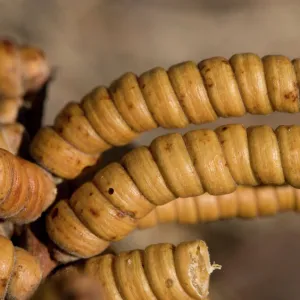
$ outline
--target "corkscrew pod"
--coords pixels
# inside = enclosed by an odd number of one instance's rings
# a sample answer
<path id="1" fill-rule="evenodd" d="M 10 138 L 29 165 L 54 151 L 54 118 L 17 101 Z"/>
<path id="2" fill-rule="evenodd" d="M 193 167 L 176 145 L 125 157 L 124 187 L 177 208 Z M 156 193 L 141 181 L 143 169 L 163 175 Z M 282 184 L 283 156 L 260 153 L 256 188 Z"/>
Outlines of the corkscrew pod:
<path id="1" fill-rule="evenodd" d="M 185 128 L 189 123 L 200 124 L 214 121 L 219 117 L 239 117 L 246 113 L 267 115 L 275 111 L 294 113 L 299 111 L 300 60 L 296 59 L 291 62 L 287 57 L 276 55 L 266 56 L 261 59 L 255 54 L 235 54 L 230 60 L 220 57 L 213 58 L 202 61 L 198 66 L 192 62 L 186 62 L 173 66 L 167 72 L 162 68 L 155 68 L 142 74 L 138 77 L 132 73 L 127 73 L 112 83 L 109 88 L 98 87 L 84 97 L 79 104 L 73 103 L 67 105 L 61 112 L 56 119 L 53 127 L 42 128 L 35 137 L 31 145 L 31 153 L 38 163 L 58 176 L 69 179 L 75 178 L 86 167 L 95 164 L 100 153 L 114 146 L 124 145 L 130 142 L 139 134 L 157 127 L 172 128 Z M 54 157 L 50 153 L 57 153 Z"/>
<path id="2" fill-rule="evenodd" d="M 13 42 L 8 40 L 2 40 L 0 43 L 0 123 L 5 124 L 9 123 L 10 124 L 15 122 L 17 118 L 18 112 L 23 103 L 23 98 L 26 93 L 33 92 L 37 90 L 45 83 L 49 76 L 50 72 L 49 66 L 44 54 L 41 49 L 31 46 L 25 46 L 27 45 L 20 46 Z"/>
<path id="3" fill-rule="evenodd" d="M 0 149 L 0 181 L 1 185 L 0 200 L 0 218 L 8 220 L 17 223 L 28 223 L 37 219 L 41 214 L 45 210 L 52 204 L 56 196 L 56 189 L 52 176 L 36 165 L 13 155 L 4 149 Z"/>
<path id="4" fill-rule="evenodd" d="M 42 272 L 39 264 L 36 258 L 31 255 L 26 251 L 20 248 L 14 247 L 11 241 L 4 237 L 0 236 L 0 258 L 1 262 L 0 281 L 0 299 L 15 300 L 13 299 L 23 300 L 27 300 L 34 293 L 40 282 L 42 278 Z"/>
<path id="5" fill-rule="evenodd" d="M 149 228 L 161 223 L 177 222 L 181 224 L 195 224 L 201 222 L 211 222 L 219 220 L 229 219 L 238 217 L 248 219 L 263 216 L 272 216 L 280 212 L 295 211 L 300 212 L 300 190 L 287 185 L 275 187 L 271 186 L 251 187 L 237 187 L 236 191 L 230 194 L 216 196 L 207 194 L 196 197 L 184 198 L 179 198 L 164 205 L 158 206 L 146 216 L 138 221 L 138 228 L 141 229 Z"/>
<path id="6" fill-rule="evenodd" d="M 270 126 L 257 126 L 246 129 L 240 124 L 222 126 L 213 131 L 204 129 L 191 131 L 182 136 L 178 134 L 170 134 L 156 138 L 149 147 L 140 147 L 131 151 L 123 157 L 121 163 L 112 163 L 98 172 L 92 181 L 84 184 L 75 191 L 69 200 L 63 200 L 57 203 L 47 215 L 46 224 L 49 236 L 59 248 L 75 256 L 88 258 L 97 254 L 107 247 L 109 241 L 117 241 L 123 238 L 136 228 L 138 221 L 149 213 L 157 206 L 165 204 L 177 198 L 183 198 L 199 196 L 206 192 L 212 195 L 222 195 L 232 193 L 238 185 L 256 186 L 260 184 L 280 186 L 286 183 L 296 187 L 300 187 L 300 179 L 299 175 L 300 165 L 298 158 L 300 154 L 300 126 L 280 126 L 274 131 Z"/>
<path id="7" fill-rule="evenodd" d="M 127 252 L 122 252 L 116 255 L 112 254 L 108 254 L 94 257 L 78 264 L 74 264 L 61 269 L 47 281 L 52 284 L 50 291 L 58 296 L 51 298 L 52 300 L 57 299 L 67 298 L 68 292 L 66 288 L 69 279 L 76 282 L 76 278 L 83 275 L 92 280 L 99 289 L 98 293 L 93 298 L 90 292 L 88 299 L 125 300 L 149 299 L 170 300 L 197 299 L 208 300 L 210 276 L 213 271 L 221 268 L 218 264 L 211 264 L 208 249 L 204 241 L 193 241 L 182 243 L 176 246 L 169 244 L 156 244 L 148 246 L 145 250 L 135 250 Z M 41 288 L 35 299 L 39 299 L 48 293 Z M 63 289 L 55 292 L 55 283 Z M 74 295 L 74 286 L 70 292 L 70 295 Z"/>

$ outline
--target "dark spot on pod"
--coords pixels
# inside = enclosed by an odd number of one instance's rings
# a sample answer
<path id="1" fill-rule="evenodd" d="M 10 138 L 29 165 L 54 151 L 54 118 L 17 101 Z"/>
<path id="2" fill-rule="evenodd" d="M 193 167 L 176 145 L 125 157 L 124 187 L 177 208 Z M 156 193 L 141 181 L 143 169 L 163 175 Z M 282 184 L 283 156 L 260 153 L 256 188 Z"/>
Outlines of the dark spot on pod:
<path id="1" fill-rule="evenodd" d="M 285 99 L 290 100 L 292 100 L 292 102 L 296 102 L 294 101 L 298 100 L 298 93 L 295 91 L 291 91 L 289 92 L 284 95 Z"/>
<path id="2" fill-rule="evenodd" d="M 167 143 L 165 147 L 166 152 L 167 151 L 170 151 L 171 150 L 173 145 L 171 144 L 173 143 Z"/>
<path id="3" fill-rule="evenodd" d="M 7 279 L 6 278 L 2 278 L 1 280 L 0 278 L 0 284 L 3 289 L 6 287 L 7 283 Z"/>
<path id="4" fill-rule="evenodd" d="M 114 193 L 114 189 L 113 188 L 109 188 L 108 190 L 108 194 L 111 195 L 115 194 Z"/>
<path id="5" fill-rule="evenodd" d="M 165 283 L 167 288 L 171 288 L 173 285 L 173 280 L 169 278 L 168 278 Z"/>
<path id="6" fill-rule="evenodd" d="M 90 208 L 89 210 L 92 215 L 96 217 L 99 217 L 99 213 L 94 209 Z"/>
<path id="7" fill-rule="evenodd" d="M 225 126 L 224 126 L 222 129 L 222 131 L 225 131 L 229 128 Z"/>
<path id="8" fill-rule="evenodd" d="M 58 209 L 56 206 L 56 209 L 55 207 L 51 213 L 51 218 L 54 219 L 58 216 Z"/>
<path id="9" fill-rule="evenodd" d="M 208 88 L 212 88 L 214 85 L 214 83 L 212 79 L 210 78 L 206 78 L 205 83 L 205 84 Z"/>
<path id="10" fill-rule="evenodd" d="M 90 191 L 89 196 L 92 196 L 93 194 L 93 192 L 91 192 Z"/>

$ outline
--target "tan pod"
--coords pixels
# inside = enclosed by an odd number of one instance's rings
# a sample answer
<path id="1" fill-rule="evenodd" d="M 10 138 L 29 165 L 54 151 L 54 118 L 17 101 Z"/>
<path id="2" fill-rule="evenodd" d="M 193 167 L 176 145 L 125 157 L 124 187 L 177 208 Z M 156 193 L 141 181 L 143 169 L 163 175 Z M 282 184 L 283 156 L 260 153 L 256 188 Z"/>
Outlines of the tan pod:
<path id="1" fill-rule="evenodd" d="M 140 133 L 159 127 L 170 128 L 182 128 L 191 123 L 200 124 L 214 121 L 219 117 L 239 117 L 247 113 L 266 115 L 274 111 L 294 113 L 300 110 L 299 100 L 300 66 L 299 60 L 291 61 L 284 56 L 272 55 L 261 58 L 251 53 L 234 54 L 229 60 L 222 57 L 214 57 L 201 61 L 198 66 L 194 62 L 188 61 L 170 67 L 168 71 L 158 67 L 145 72 L 139 77 L 132 73 L 126 73 L 112 83 L 109 89 L 101 86 L 96 88 L 85 96 L 79 104 L 69 104 L 64 108 L 55 121 L 54 128 L 61 137 L 70 143 L 74 151 L 58 152 L 55 159 L 45 161 L 44 158 L 54 149 L 50 149 L 53 142 L 48 140 L 57 138 L 48 136 L 43 128 L 35 137 L 31 146 L 31 155 L 43 166 L 58 176 L 69 179 L 77 177 L 84 168 L 95 162 L 81 159 L 78 150 L 90 155 L 102 152 L 111 147 L 128 144 Z M 82 161 L 77 168 L 71 168 L 67 173 L 59 166 L 65 161 L 72 161 Z"/>
<path id="2" fill-rule="evenodd" d="M 22 224 L 31 222 L 37 219 L 53 202 L 56 196 L 56 188 L 51 175 L 36 165 L 13 155 L 4 149 L 0 149 L 0 175 L 1 181 L 0 204 L 0 218 L 9 220 L 13 222 Z"/>
<path id="3" fill-rule="evenodd" d="M 131 151 L 124 156 L 120 163 L 111 163 L 97 173 L 91 183 L 85 183 L 74 192 L 67 205 L 69 212 L 79 225 L 76 238 L 81 240 L 88 238 L 90 243 L 95 243 L 94 252 L 85 251 L 85 247 L 80 247 L 80 254 L 73 246 L 80 241 L 73 240 L 68 244 L 68 236 L 58 238 L 58 228 L 64 228 L 67 234 L 69 229 L 62 218 L 53 218 L 50 213 L 47 218 L 48 222 L 52 229 L 48 231 L 49 236 L 60 248 L 78 257 L 89 257 L 101 249 L 98 239 L 108 242 L 121 239 L 135 229 L 139 220 L 153 210 L 155 206 L 165 204 L 181 196 L 187 197 L 197 197 L 207 192 L 213 196 L 206 196 L 207 202 L 202 202 L 187 200 L 187 205 L 190 216 L 188 220 L 183 212 L 184 200 L 178 202 L 173 210 L 167 213 L 162 219 L 164 223 L 176 219 L 185 222 L 191 222 L 215 220 L 221 218 L 235 218 L 239 213 L 243 216 L 270 215 L 274 214 L 279 210 L 278 201 L 263 190 L 257 189 L 257 199 L 252 197 L 239 208 L 236 194 L 228 195 L 236 190 L 237 185 L 257 186 L 261 182 L 267 185 L 275 185 L 290 184 L 296 188 L 300 188 L 300 165 L 298 159 L 300 152 L 297 142 L 300 138 L 300 126 L 281 126 L 275 131 L 269 126 L 257 126 L 246 129 L 241 124 L 234 125 L 222 126 L 214 130 L 201 129 L 188 132 L 183 136 L 176 134 L 169 134 L 156 138 L 149 147 L 140 147 Z M 56 204 L 53 211 L 63 204 Z M 219 199 L 215 203 L 213 195 Z M 93 236 L 92 240 L 87 236 Z"/>
<path id="4" fill-rule="evenodd" d="M 205 194 L 197 197 L 183 198 L 179 198 L 167 204 L 158 207 L 145 217 L 138 221 L 138 228 L 143 229 L 153 227 L 161 223 L 172 222 L 176 222 L 180 224 L 193 224 L 205 222 L 209 222 L 223 219 L 240 218 L 253 218 L 263 216 L 271 216 L 281 212 L 294 211 L 299 211 L 300 207 L 297 203 L 300 201 L 299 196 L 299 190 L 288 185 L 275 187 L 271 186 L 247 187 L 237 187 L 236 191 L 230 194 L 216 196 Z"/>
<path id="5" fill-rule="evenodd" d="M 1 283 L 0 288 L 0 299 L 4 299 L 13 300 L 17 299 L 20 300 L 26 300 L 30 298 L 37 288 L 42 278 L 42 272 L 39 264 L 36 258 L 34 257 L 26 251 L 20 248 L 14 248 L 10 240 L 0 236 L 0 257 L 1 261 L 0 276 Z"/>
<path id="6" fill-rule="evenodd" d="M 138 250 L 127 252 L 123 252 L 115 256 L 110 254 L 92 258 L 86 261 L 83 272 L 87 275 L 98 281 L 103 289 L 104 299 L 109 300 L 117 300 L 156 299 L 160 300 L 207 299 L 209 292 L 209 283 L 210 275 L 214 269 L 220 269 L 218 265 L 211 265 L 207 245 L 202 241 L 195 241 L 178 244 L 177 248 L 170 244 L 158 244 L 147 247 L 144 251 Z"/>
<path id="7" fill-rule="evenodd" d="M 23 103 L 23 98 L 26 93 L 37 91 L 48 80 L 50 73 L 50 69 L 44 54 L 41 49 L 33 46 L 18 45 L 14 42 L 7 40 L 1 40 L 0 43 L 0 124 L 10 124 L 15 122 L 17 118 L 18 112 Z"/>

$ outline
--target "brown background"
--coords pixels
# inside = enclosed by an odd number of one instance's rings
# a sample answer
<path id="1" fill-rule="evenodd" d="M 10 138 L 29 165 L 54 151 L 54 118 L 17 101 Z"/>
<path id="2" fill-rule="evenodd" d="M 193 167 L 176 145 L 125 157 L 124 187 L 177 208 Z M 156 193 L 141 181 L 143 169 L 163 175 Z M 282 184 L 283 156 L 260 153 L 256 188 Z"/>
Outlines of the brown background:
<path id="1" fill-rule="evenodd" d="M 55 79 L 49 90 L 47 108 L 44 120 L 45 124 L 51 124 L 56 113 L 65 103 L 71 100 L 79 101 L 81 96 L 97 85 L 109 83 L 125 71 L 140 73 L 155 66 L 167 67 L 178 62 L 191 59 L 196 61 L 216 55 L 228 57 L 237 52 L 254 52 L 260 55 L 271 54 L 284 54 L 292 58 L 297 57 L 300 52 L 299 19 L 300 3 L 296 0 L 244 0 L 187 0 L 183 1 L 175 0 L 113 0 L 0 0 L 0 35 L 11 36 L 22 42 L 37 44 L 45 50 L 56 72 Z M 300 234 L 300 215 L 286 214 L 275 218 L 269 218 L 257 221 L 234 221 L 194 226 L 183 226 L 167 225 L 147 231 L 137 232 L 115 246 L 116 249 L 142 248 L 150 243 L 167 241 L 174 242 L 196 238 L 203 238 L 207 241 L 212 253 L 212 259 L 223 265 L 223 270 L 213 276 L 212 289 L 213 299 L 235 300 L 246 299 L 299 300 Z M 230 120 L 225 122 L 242 122 L 246 124 L 270 124 L 274 125 L 298 123 L 298 115 L 273 114 L 267 117 L 247 116 L 241 120 Z M 157 135 L 165 131 L 158 130 L 144 135 L 134 144 L 147 144 Z M 115 159 L 125 148 L 105 155 L 110 160 Z M 225 123 L 221 119 L 218 124 Z"/>

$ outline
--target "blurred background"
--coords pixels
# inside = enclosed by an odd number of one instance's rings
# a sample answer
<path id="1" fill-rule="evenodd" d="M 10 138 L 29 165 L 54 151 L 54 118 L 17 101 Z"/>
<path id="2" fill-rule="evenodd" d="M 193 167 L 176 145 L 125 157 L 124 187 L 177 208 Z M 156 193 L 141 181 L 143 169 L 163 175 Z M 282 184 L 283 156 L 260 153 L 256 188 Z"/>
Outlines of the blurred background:
<path id="1" fill-rule="evenodd" d="M 0 35 L 11 37 L 22 43 L 32 43 L 44 49 L 55 71 L 55 77 L 49 88 L 44 123 L 51 124 L 57 112 L 69 101 L 77 101 L 96 85 L 106 85 L 126 71 L 139 73 L 156 66 L 168 67 L 173 64 L 186 60 L 198 61 L 216 55 L 229 57 L 235 53 L 244 52 L 254 52 L 262 56 L 268 54 L 283 54 L 291 58 L 299 57 L 300 37 L 298 32 L 300 24 L 300 3 L 296 0 L 167 0 L 84 0 L 0 0 Z M 174 242 L 202 238 L 207 242 L 211 252 L 211 259 L 222 265 L 223 269 L 212 276 L 212 300 L 238 300 L 242 299 L 299 300 L 300 254 L 300 216 L 288 212 L 277 217 L 251 221 L 234 220 L 194 226 L 164 225 L 145 231 L 138 231 L 113 247 L 118 250 L 142 248 L 151 243 L 162 242 Z M 202 127 L 214 128 L 226 122 L 241 122 L 247 125 L 258 124 L 270 124 L 275 127 L 281 124 L 299 124 L 298 115 L 273 114 L 267 117 L 249 116 L 236 120 L 220 120 L 216 123 Z M 167 131 L 160 129 L 144 135 L 132 145 L 106 153 L 106 159 L 110 161 L 117 159 L 131 147 L 141 144 L 149 144 L 154 137 Z"/>

